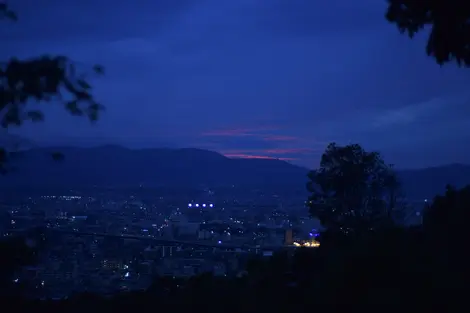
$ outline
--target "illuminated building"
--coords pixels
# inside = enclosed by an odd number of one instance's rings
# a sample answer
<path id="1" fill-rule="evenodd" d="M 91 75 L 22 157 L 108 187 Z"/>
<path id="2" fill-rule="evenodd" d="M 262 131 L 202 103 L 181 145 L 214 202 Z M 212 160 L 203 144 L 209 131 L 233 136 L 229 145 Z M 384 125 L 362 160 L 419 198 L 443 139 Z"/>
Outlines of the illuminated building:
<path id="1" fill-rule="evenodd" d="M 293 245 L 297 247 L 302 247 L 315 248 L 320 246 L 320 243 L 318 241 L 314 240 L 310 240 L 308 241 L 298 242 L 294 242 Z"/>

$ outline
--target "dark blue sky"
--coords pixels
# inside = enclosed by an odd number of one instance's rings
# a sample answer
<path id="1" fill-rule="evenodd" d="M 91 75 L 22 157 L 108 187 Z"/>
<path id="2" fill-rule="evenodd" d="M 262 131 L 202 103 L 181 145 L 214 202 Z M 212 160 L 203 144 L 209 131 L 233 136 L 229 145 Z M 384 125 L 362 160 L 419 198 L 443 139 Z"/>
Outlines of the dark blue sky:
<path id="1" fill-rule="evenodd" d="M 425 34 L 411 41 L 384 20 L 386 1 L 368 0 L 335 0 L 323 1 L 301 0 L 151 0 L 126 1 L 91 0 L 17 0 L 9 1 L 20 17 L 19 23 L 1 26 L 2 43 L 1 59 L 14 55 L 25 57 L 45 53 L 64 53 L 85 65 L 99 63 L 105 66 L 107 75 L 94 82 L 97 97 L 108 109 L 97 125 L 91 126 L 87 121 L 67 116 L 59 106 L 46 109 L 46 123 L 24 126 L 18 133 L 39 143 L 56 144 L 66 143 L 81 144 L 117 143 L 132 147 L 187 146 L 211 149 L 233 156 L 266 156 L 284 158 L 314 168 L 327 143 L 333 141 L 343 143 L 358 142 L 368 149 L 380 149 L 387 161 L 402 167 L 415 167 L 454 162 L 466 162 L 470 153 L 468 148 L 470 124 L 470 71 L 451 65 L 441 68 L 425 55 Z"/>

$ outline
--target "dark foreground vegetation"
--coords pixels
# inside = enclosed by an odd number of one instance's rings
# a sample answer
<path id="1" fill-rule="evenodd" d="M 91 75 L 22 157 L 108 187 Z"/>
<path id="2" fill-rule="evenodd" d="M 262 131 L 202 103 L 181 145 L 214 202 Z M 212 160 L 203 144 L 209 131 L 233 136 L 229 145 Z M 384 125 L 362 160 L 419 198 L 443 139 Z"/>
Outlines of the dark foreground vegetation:
<path id="1" fill-rule="evenodd" d="M 197 311 L 202 312 L 311 312 L 315 310 L 324 310 L 328 312 L 358 310 L 370 312 L 447 310 L 464 304 L 466 287 L 469 280 L 465 270 L 469 263 L 466 248 L 468 229 L 465 224 L 468 220 L 470 201 L 470 188 L 455 190 L 449 187 L 444 196 L 438 196 L 426 210 L 422 226 L 410 228 L 388 227 L 353 235 L 326 232 L 321 235 L 321 247 L 315 249 L 303 248 L 296 251 L 293 256 L 281 251 L 268 260 L 254 259 L 247 265 L 246 274 L 240 277 L 224 278 L 202 275 L 185 280 L 162 277 L 156 279 L 154 284 L 148 291 L 123 293 L 105 297 L 91 294 L 80 294 L 61 301 L 45 300 L 30 301 L 22 298 L 19 291 L 7 286 L 8 270 L 13 270 L 20 260 L 28 260 L 29 253 L 16 242 L 2 248 L 3 294 L 9 312 L 126 312 L 134 310 L 173 312 Z"/>

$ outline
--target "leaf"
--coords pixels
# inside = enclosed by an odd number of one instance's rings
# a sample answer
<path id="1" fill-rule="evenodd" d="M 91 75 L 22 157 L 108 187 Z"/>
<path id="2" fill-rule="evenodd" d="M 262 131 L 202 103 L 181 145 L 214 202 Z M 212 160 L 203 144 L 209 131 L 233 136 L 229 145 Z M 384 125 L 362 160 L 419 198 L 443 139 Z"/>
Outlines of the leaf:
<path id="1" fill-rule="evenodd" d="M 61 161 L 65 158 L 63 154 L 59 152 L 53 152 L 52 155 L 51 155 L 54 161 Z"/>
<path id="2" fill-rule="evenodd" d="M 81 88 L 86 89 L 91 89 L 91 86 L 83 79 L 79 79 L 77 82 L 77 83 Z"/>
<path id="3" fill-rule="evenodd" d="M 72 115 L 79 116 L 83 115 L 83 111 L 78 107 L 78 102 L 75 100 L 74 100 L 66 103 L 66 108 Z"/>
<path id="4" fill-rule="evenodd" d="M 11 11 L 6 3 L 0 3 L 0 17 L 4 17 L 11 20 L 16 21 L 18 20 L 18 18 L 15 12 Z"/>
<path id="5" fill-rule="evenodd" d="M 41 111 L 35 110 L 36 111 L 31 111 L 27 112 L 27 116 L 31 121 L 36 122 L 43 121 L 44 119 L 44 115 Z"/>
<path id="6" fill-rule="evenodd" d="M 104 74 L 104 68 L 100 65 L 95 65 L 94 64 L 93 69 L 96 74 L 100 74 L 100 75 Z"/>

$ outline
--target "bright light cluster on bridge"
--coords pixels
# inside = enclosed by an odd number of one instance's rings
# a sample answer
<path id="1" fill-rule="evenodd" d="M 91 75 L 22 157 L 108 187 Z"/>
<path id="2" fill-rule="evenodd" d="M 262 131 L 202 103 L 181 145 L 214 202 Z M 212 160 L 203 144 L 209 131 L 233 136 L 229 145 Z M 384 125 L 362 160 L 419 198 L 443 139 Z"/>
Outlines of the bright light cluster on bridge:
<path id="1" fill-rule="evenodd" d="M 205 207 L 210 206 L 208 207 L 212 208 L 215 206 L 212 204 L 204 204 L 206 203 L 199 205 L 201 204 L 195 203 L 197 204 L 189 203 L 188 202 L 188 207 L 199 207 L 201 206 L 205 208 Z"/>
<path id="2" fill-rule="evenodd" d="M 293 244 L 294 246 L 299 247 L 304 247 L 313 248 L 321 246 L 319 245 L 321 244 L 317 241 L 313 240 L 312 241 L 302 242 L 304 243 L 294 242 Z"/>

